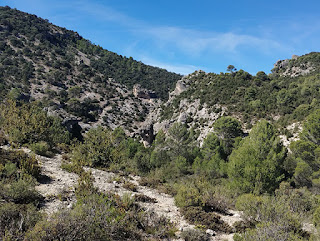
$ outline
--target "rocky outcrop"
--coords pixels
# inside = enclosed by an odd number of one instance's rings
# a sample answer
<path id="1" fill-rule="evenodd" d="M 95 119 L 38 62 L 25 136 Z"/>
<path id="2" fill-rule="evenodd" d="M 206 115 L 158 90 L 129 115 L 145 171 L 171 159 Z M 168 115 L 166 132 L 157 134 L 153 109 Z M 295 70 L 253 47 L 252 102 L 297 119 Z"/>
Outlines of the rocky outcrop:
<path id="1" fill-rule="evenodd" d="M 274 64 L 274 68 L 272 69 L 272 73 L 277 74 L 281 75 L 279 76 L 295 77 L 303 75 L 306 75 L 312 72 L 316 69 L 313 63 L 309 62 L 299 62 L 299 56 L 297 55 L 293 55 L 291 59 L 279 60 Z"/>
<path id="2" fill-rule="evenodd" d="M 140 137 L 141 137 L 145 146 L 147 147 L 151 145 L 155 138 L 154 130 L 153 125 L 154 124 L 148 124 L 150 125 L 145 125 L 144 127 L 140 129 L 139 136 Z"/>
<path id="3" fill-rule="evenodd" d="M 185 98 L 179 100 L 180 96 L 183 92 L 187 90 L 193 82 L 194 76 L 206 73 L 200 70 L 189 75 L 185 76 L 177 82 L 175 89 L 169 95 L 169 99 L 167 102 L 150 112 L 142 126 L 144 126 L 142 129 L 152 125 L 155 134 L 162 130 L 166 133 L 171 126 L 176 122 L 179 122 L 185 124 L 190 128 L 193 128 L 200 133 L 199 134 L 198 139 L 199 145 L 202 145 L 204 139 L 208 133 L 214 131 L 212 126 L 215 121 L 226 112 L 227 108 L 217 104 L 213 106 L 209 106 L 205 103 L 201 104 L 199 99 Z M 173 102 L 177 102 L 178 99 L 179 101 L 177 108 L 174 108 L 173 112 L 171 117 L 163 119 L 162 114 L 161 114 L 163 110 L 173 105 Z"/>
<path id="4" fill-rule="evenodd" d="M 169 94 L 169 101 L 175 96 L 179 96 L 180 94 L 188 89 L 191 83 L 192 79 L 192 77 L 196 76 L 200 74 L 205 73 L 204 71 L 200 70 L 198 70 L 191 74 L 186 76 L 182 77 L 182 79 L 177 81 L 175 89 L 170 93 Z"/>
<path id="5" fill-rule="evenodd" d="M 137 84 L 133 86 L 133 94 L 136 98 L 149 99 L 153 99 L 157 98 L 157 96 L 155 92 L 153 91 L 148 90 L 144 88 L 142 88 L 140 84 Z"/>

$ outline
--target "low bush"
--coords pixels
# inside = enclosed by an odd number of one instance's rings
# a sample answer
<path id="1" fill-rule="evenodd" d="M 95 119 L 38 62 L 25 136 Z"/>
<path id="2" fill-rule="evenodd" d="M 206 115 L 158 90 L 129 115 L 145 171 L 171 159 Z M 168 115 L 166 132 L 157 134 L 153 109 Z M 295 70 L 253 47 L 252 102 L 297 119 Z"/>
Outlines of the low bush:
<path id="1" fill-rule="evenodd" d="M 250 229 L 240 235 L 238 234 L 235 235 L 234 238 L 235 241 L 253 241 L 260 240 L 277 241 L 281 240 L 296 241 L 310 240 L 309 236 L 306 232 L 296 233 L 295 230 L 284 230 L 287 228 L 282 225 L 279 225 L 279 223 L 273 222 L 265 222 L 257 225 L 258 226 L 254 229 Z"/>
<path id="2" fill-rule="evenodd" d="M 24 232 L 25 232 L 34 226 L 37 222 L 41 220 L 42 216 L 38 211 L 34 205 L 30 204 L 25 205 L 25 204 L 4 203 L 0 203 L 0 239 L 7 240 L 23 240 Z"/>
<path id="3" fill-rule="evenodd" d="M 315 211 L 313 215 L 313 223 L 318 229 L 320 225 L 320 205 Z"/>
<path id="4" fill-rule="evenodd" d="M 139 184 L 143 186 L 151 187 L 152 188 L 156 188 L 162 183 L 160 179 L 149 177 L 143 177 L 139 180 Z"/>
<path id="5" fill-rule="evenodd" d="M 49 154 L 48 152 L 50 148 L 47 142 L 43 141 L 39 141 L 41 142 L 34 143 L 30 145 L 31 150 L 37 154 L 43 156 L 48 156 Z"/>
<path id="6" fill-rule="evenodd" d="M 142 194 L 136 194 L 135 193 L 134 198 L 136 202 L 152 203 L 157 203 L 157 200 L 154 198 L 149 197 L 149 196 Z"/>
<path id="7" fill-rule="evenodd" d="M 1 149 L 0 150 L 0 163 L 4 166 L 8 165 L 10 166 L 14 165 L 16 168 L 14 172 L 18 175 L 17 176 L 18 178 L 20 174 L 27 174 L 33 176 L 34 178 L 38 178 L 40 174 L 41 169 L 39 164 L 38 161 L 35 156 L 31 155 L 30 156 L 21 151 L 9 151 Z M 20 169 L 19 173 L 18 169 Z"/>
<path id="8" fill-rule="evenodd" d="M 0 131 L 0 146 L 3 145 L 7 144 L 8 140 L 7 142 L 7 139 L 2 131 Z"/>
<path id="9" fill-rule="evenodd" d="M 137 185 L 133 184 L 135 183 L 129 182 L 125 182 L 127 183 L 124 183 L 122 187 L 133 192 L 137 192 Z"/>
<path id="10" fill-rule="evenodd" d="M 62 169 L 66 171 L 71 173 L 75 173 L 79 175 L 83 172 L 83 168 L 78 164 L 74 162 L 70 162 L 62 161 L 61 166 Z"/>
<path id="11" fill-rule="evenodd" d="M 180 236 L 181 236 L 182 239 L 186 241 L 207 241 L 211 240 L 209 235 L 204 232 L 204 231 L 196 229 L 189 229 L 182 231 Z"/>
<path id="12" fill-rule="evenodd" d="M 273 196 L 255 196 L 252 194 L 246 194 L 239 197 L 236 204 L 236 208 L 243 211 L 243 218 L 248 222 L 256 226 L 256 228 L 247 230 L 235 240 L 304 240 L 309 235 L 304 231 L 302 230 L 302 226 L 299 214 L 291 211 L 288 203 L 282 201 Z"/>
<path id="13" fill-rule="evenodd" d="M 19 204 L 38 203 L 42 200 L 42 196 L 35 190 L 33 181 L 30 178 L 29 180 L 25 179 L 19 179 L 19 180 L 12 182 L 9 184 L 0 183 L 2 187 L 0 190 L 0 198 L 9 201 Z"/>
<path id="14" fill-rule="evenodd" d="M 197 224 L 204 225 L 206 228 L 211 229 L 216 231 L 220 231 L 225 233 L 229 233 L 232 232 L 232 228 L 226 223 L 222 220 L 221 221 L 220 216 L 214 213 L 210 212 L 206 212 L 200 207 L 196 207 L 190 206 L 192 207 L 186 207 L 181 209 L 182 213 L 187 220 L 193 224 Z"/>
<path id="15" fill-rule="evenodd" d="M 153 213 L 145 212 L 136 205 L 127 205 L 123 200 L 116 196 L 102 194 L 94 191 L 91 195 L 85 195 L 80 197 L 72 209 L 62 210 L 56 213 L 48 220 L 44 220 L 37 223 L 33 229 L 27 233 L 26 240 L 86 240 L 132 240 L 163 239 L 168 239 L 173 237 L 176 230 L 173 227 L 166 219 L 159 217 Z"/>

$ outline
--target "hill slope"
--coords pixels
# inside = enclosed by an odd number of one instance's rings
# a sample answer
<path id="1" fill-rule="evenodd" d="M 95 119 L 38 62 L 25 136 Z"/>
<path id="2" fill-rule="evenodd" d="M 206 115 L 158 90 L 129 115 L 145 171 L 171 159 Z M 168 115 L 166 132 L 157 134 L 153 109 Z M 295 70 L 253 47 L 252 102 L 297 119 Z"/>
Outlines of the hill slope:
<path id="1" fill-rule="evenodd" d="M 202 71 L 197 71 L 185 77 L 177 82 L 175 90 L 171 92 L 169 100 L 151 114 L 150 114 L 147 122 L 154 124 L 156 132 L 160 129 L 167 130 L 174 122 L 178 121 L 184 123 L 189 127 L 198 131 L 200 142 L 210 132 L 214 130 L 212 125 L 217 118 L 223 115 L 230 115 L 238 119 L 242 122 L 244 128 L 249 129 L 259 120 L 263 118 L 275 123 L 283 134 L 287 134 L 290 138 L 294 133 L 286 128 L 293 124 L 302 122 L 305 118 L 309 114 L 320 107 L 319 101 L 320 97 L 319 86 L 320 88 L 320 53 L 313 52 L 300 57 L 296 56 L 290 60 L 281 60 L 276 63 L 272 74 L 268 75 L 261 71 L 254 76 L 242 70 L 226 73 L 215 74 Z"/>
<path id="2" fill-rule="evenodd" d="M 121 125 L 129 135 L 144 132 L 151 134 L 154 125 L 156 131 L 169 128 L 172 122 L 179 121 L 198 131 L 200 141 L 211 131 L 213 122 L 221 115 L 232 115 L 241 121 L 248 130 L 258 119 L 265 118 L 279 124 L 279 128 L 284 128 L 291 124 L 303 121 L 306 115 L 319 107 L 319 78 L 320 54 L 315 52 L 301 56 L 295 56 L 290 60 L 280 60 L 275 64 L 271 74 L 267 75 L 261 71 L 254 76 L 242 70 L 218 74 L 199 71 L 184 77 L 159 68 L 152 67 L 103 49 L 82 38 L 78 33 L 61 28 L 35 16 L 5 7 L 1 7 L 0 38 L 0 86 L 1 98 L 26 99 L 41 100 L 51 115 L 59 115 L 66 121 L 80 121 L 83 128 L 102 124 L 114 128 Z M 170 94 L 170 99 L 161 105 L 161 101 L 156 96 L 166 101 L 169 90 L 173 90 L 175 83 L 177 88 Z M 287 130 L 283 129 L 284 134 L 288 134 Z"/>
<path id="3" fill-rule="evenodd" d="M 136 127 L 136 122 L 140 122 L 155 104 L 149 100 L 157 97 L 161 99 L 167 99 L 169 90 L 174 87 L 175 83 L 182 76 L 156 67 L 149 66 L 142 63 L 106 50 L 81 37 L 78 33 L 56 26 L 34 15 L 29 14 L 7 7 L 0 7 L 0 98 L 8 97 L 15 99 L 30 99 L 40 100 L 48 107 L 52 114 L 71 119 L 75 117 L 84 122 L 97 122 L 111 127 L 122 126 L 127 129 Z M 134 97 L 132 89 L 137 83 L 146 94 L 143 99 Z"/>

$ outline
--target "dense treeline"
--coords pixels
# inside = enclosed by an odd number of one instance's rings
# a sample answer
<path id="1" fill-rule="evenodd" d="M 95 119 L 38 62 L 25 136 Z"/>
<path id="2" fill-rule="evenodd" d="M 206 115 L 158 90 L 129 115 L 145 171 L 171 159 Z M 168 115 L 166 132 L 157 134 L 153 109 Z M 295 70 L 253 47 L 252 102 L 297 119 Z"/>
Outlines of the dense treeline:
<path id="1" fill-rule="evenodd" d="M 61 28 L 53 25 L 46 20 L 41 19 L 34 15 L 29 14 L 7 7 L 0 7 L 0 90 L 4 97 L 5 92 L 13 87 L 18 87 L 27 92 L 30 82 L 36 82 L 45 78 L 50 84 L 62 87 L 86 82 L 87 81 L 93 81 L 102 85 L 112 78 L 119 83 L 124 84 L 129 88 L 138 83 L 143 87 L 149 89 L 154 90 L 159 97 L 164 99 L 168 98 L 168 93 L 174 86 L 176 81 L 182 77 L 178 74 L 172 73 L 160 68 L 149 66 L 134 60 L 103 49 L 82 38 L 78 33 Z M 79 59 L 79 51 L 85 54 L 86 58 Z M 71 80 L 66 76 L 73 76 Z M 43 71 L 49 68 L 49 72 Z M 107 87 L 106 92 L 111 88 Z"/>

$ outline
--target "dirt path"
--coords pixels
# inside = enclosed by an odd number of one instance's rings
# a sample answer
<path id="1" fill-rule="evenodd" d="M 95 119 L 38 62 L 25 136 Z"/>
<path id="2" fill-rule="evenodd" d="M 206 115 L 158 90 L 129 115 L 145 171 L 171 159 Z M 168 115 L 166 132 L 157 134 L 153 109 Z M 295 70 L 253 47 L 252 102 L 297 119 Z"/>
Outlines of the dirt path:
<path id="1" fill-rule="evenodd" d="M 61 168 L 61 163 L 62 159 L 61 155 L 57 155 L 53 158 L 48 158 L 40 156 L 37 156 L 40 161 L 42 169 L 42 174 L 46 177 L 40 181 L 40 185 L 36 186 L 36 190 L 38 190 L 45 198 L 43 209 L 45 213 L 51 214 L 55 212 L 60 208 L 65 207 L 70 207 L 75 202 L 74 187 L 77 183 L 78 175 L 66 171 Z"/>
<path id="2" fill-rule="evenodd" d="M 117 176 L 113 173 L 104 171 L 91 168 L 85 168 L 85 170 L 90 170 L 92 174 L 95 179 L 95 186 L 99 188 L 100 191 L 107 192 L 113 191 L 114 192 L 121 196 L 126 193 L 130 193 L 132 195 L 138 194 L 142 194 L 154 199 L 158 202 L 154 203 L 138 202 L 141 206 L 146 208 L 146 210 L 152 211 L 156 213 L 160 216 L 164 216 L 177 225 L 177 228 L 180 230 L 188 228 L 194 228 L 194 225 L 189 224 L 183 217 L 179 211 L 178 207 L 175 205 L 174 198 L 167 194 L 158 192 L 157 190 L 142 186 L 138 182 L 141 177 L 135 176 L 130 176 L 130 178 L 126 178 L 126 181 L 135 184 L 137 187 L 137 191 L 135 192 L 130 191 L 122 187 L 124 184 L 113 181 Z"/>
<path id="3" fill-rule="evenodd" d="M 65 207 L 71 207 L 72 202 L 75 202 L 74 189 L 75 184 L 77 183 L 78 175 L 64 171 L 61 167 L 62 155 L 57 155 L 52 158 L 48 158 L 40 155 L 35 155 L 39 162 L 41 166 L 41 172 L 42 176 L 39 181 L 39 185 L 35 187 L 40 194 L 45 197 L 45 199 L 41 206 L 42 211 L 50 215 L 55 212 L 60 208 Z M 22 151 L 30 155 L 31 150 L 26 148 L 16 149 L 12 149 L 7 146 L 1 146 L 0 148 L 7 150 L 11 150 Z"/>
<path id="4" fill-rule="evenodd" d="M 95 181 L 94 184 L 101 192 L 112 192 L 122 196 L 126 193 L 131 195 L 138 194 L 142 194 L 156 200 L 156 203 L 139 202 L 139 204 L 147 210 L 154 212 L 160 216 L 164 216 L 172 222 L 176 224 L 178 231 L 179 229 L 178 235 L 181 230 L 191 229 L 195 228 L 195 226 L 187 222 L 181 214 L 178 207 L 175 204 L 174 198 L 170 195 L 164 193 L 160 193 L 158 190 L 143 186 L 139 184 L 140 177 L 136 176 L 122 177 L 114 173 L 92 168 L 85 168 L 86 171 L 91 171 Z M 62 155 L 57 155 L 51 158 L 36 155 L 42 167 L 42 174 L 44 177 L 36 188 L 45 198 L 42 210 L 49 215 L 64 207 L 71 207 L 73 202 L 75 202 L 74 187 L 77 183 L 78 175 L 66 171 L 61 169 Z M 222 220 L 229 224 L 231 226 L 233 226 L 234 222 L 242 220 L 241 219 L 240 213 L 230 210 L 233 216 L 229 216 L 220 214 Z M 211 240 L 217 241 L 228 240 L 233 240 L 233 234 L 218 234 L 216 236 L 212 236 Z M 133 192 L 128 190 L 123 187 L 123 182 L 117 182 L 121 179 L 126 182 L 130 182 L 137 186 L 137 191 Z M 30 153 L 30 149 L 22 148 L 23 152 Z M 7 147 L 0 147 L 6 149 L 10 149 Z"/>
<path id="5" fill-rule="evenodd" d="M 179 208 L 175 204 L 174 197 L 168 194 L 162 193 L 155 189 L 140 185 L 139 182 L 140 176 L 130 176 L 125 180 L 132 183 L 137 186 L 137 191 L 135 192 L 130 191 L 122 187 L 122 184 L 112 180 L 118 179 L 116 174 L 109 172 L 104 171 L 91 168 L 85 168 L 85 170 L 90 171 L 95 179 L 95 186 L 99 188 L 100 191 L 107 192 L 114 191 L 112 192 L 116 193 L 121 196 L 126 193 L 130 193 L 131 195 L 138 194 L 142 194 L 147 196 L 156 200 L 156 203 L 138 202 L 143 207 L 147 209 L 145 210 L 156 212 L 159 216 L 163 216 L 167 218 L 173 223 L 175 223 L 178 230 L 194 229 L 196 225 L 189 224 L 184 218 L 179 211 Z M 236 222 L 241 220 L 241 213 L 233 210 L 228 211 L 233 215 L 225 215 L 217 213 L 221 218 L 225 222 L 232 226 Z M 219 233 L 214 236 L 210 237 L 212 241 L 233 240 L 233 234 L 227 234 Z"/>

